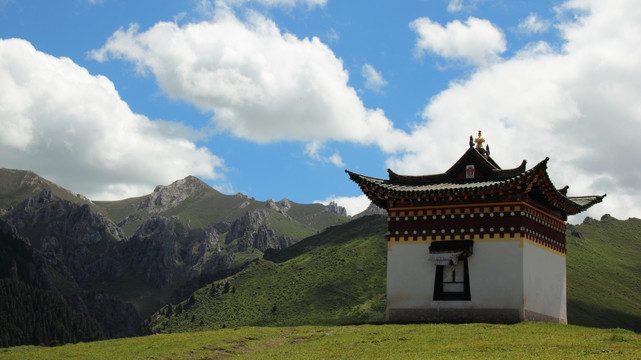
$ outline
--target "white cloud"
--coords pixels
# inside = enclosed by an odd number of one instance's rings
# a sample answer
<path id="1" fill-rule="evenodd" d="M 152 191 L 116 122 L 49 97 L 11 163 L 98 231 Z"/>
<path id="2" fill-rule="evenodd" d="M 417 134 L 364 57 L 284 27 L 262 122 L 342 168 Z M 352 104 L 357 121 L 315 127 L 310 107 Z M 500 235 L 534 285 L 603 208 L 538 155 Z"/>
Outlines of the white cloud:
<path id="1" fill-rule="evenodd" d="M 345 208 L 348 215 L 351 216 L 355 215 L 367 209 L 371 202 L 364 194 L 359 196 L 351 197 L 346 196 L 342 197 L 336 196 L 332 196 L 324 200 L 318 200 L 313 203 L 320 203 L 326 205 L 332 202 L 334 202 L 341 206 Z"/>
<path id="2" fill-rule="evenodd" d="M 329 157 L 323 156 L 320 153 L 325 147 L 323 143 L 316 141 L 312 141 L 314 142 L 307 143 L 305 147 L 305 154 L 314 160 L 319 162 L 330 163 L 338 167 L 344 167 L 345 165 L 341 157 L 338 153 L 335 153 Z"/>
<path id="3" fill-rule="evenodd" d="M 347 85 L 348 75 L 340 59 L 316 37 L 300 39 L 291 34 L 281 32 L 272 21 L 251 11 L 246 22 L 241 22 L 231 11 L 219 8 L 213 20 L 179 26 L 173 23 L 160 22 L 141 34 L 136 26 L 115 32 L 102 48 L 91 53 L 96 60 L 103 61 L 110 57 L 124 59 L 135 63 L 141 73 L 150 72 L 154 74 L 160 87 L 172 98 L 180 98 L 195 105 L 204 111 L 214 113 L 213 120 L 220 130 L 227 131 L 238 137 L 261 143 L 284 140 L 319 142 L 330 140 L 384 144 L 390 148 L 405 134 L 395 129 L 382 111 L 365 108 L 356 91 Z"/>
<path id="4" fill-rule="evenodd" d="M 446 59 L 462 61 L 470 65 L 480 66 L 494 63 L 499 59 L 499 55 L 506 50 L 506 42 L 503 32 L 497 27 L 487 20 L 470 17 L 463 23 L 458 20 L 451 22 L 444 26 L 434 22 L 425 16 L 410 23 L 410 27 L 419 34 L 415 47 L 417 56 L 422 56 L 425 52 L 433 53 Z"/>
<path id="5" fill-rule="evenodd" d="M 343 161 L 341 156 L 337 153 L 333 153 L 328 159 L 328 161 L 338 167 L 344 167 L 345 165 L 344 161 Z"/>
<path id="6" fill-rule="evenodd" d="M 382 87 L 388 84 L 387 83 L 380 72 L 376 71 L 373 66 L 369 64 L 365 64 L 362 68 L 361 73 L 365 80 L 365 88 L 378 93 L 382 92 Z"/>
<path id="7" fill-rule="evenodd" d="M 310 142 L 305 145 L 305 154 L 311 158 L 315 160 L 320 160 L 320 156 L 319 151 L 323 148 L 323 144 L 319 142 Z"/>
<path id="8" fill-rule="evenodd" d="M 522 33 L 532 34 L 543 33 L 549 29 L 550 25 L 549 21 L 546 21 L 539 18 L 537 14 L 531 12 L 528 17 L 524 19 L 519 23 L 516 30 Z"/>
<path id="9" fill-rule="evenodd" d="M 565 43 L 557 53 L 542 44 L 527 48 L 512 58 L 478 70 L 467 79 L 454 83 L 446 90 L 431 99 L 423 111 L 424 122 L 411 134 L 415 141 L 407 142 L 406 155 L 390 158 L 388 166 L 397 171 L 408 173 L 431 173 L 445 171 L 467 149 L 467 135 L 475 135 L 478 129 L 483 129 L 494 159 L 505 168 L 517 166 L 522 159 L 527 159 L 530 167 L 549 155 L 548 171 L 557 187 L 570 185 L 569 195 L 608 194 L 603 203 L 586 213 L 596 218 L 606 212 L 620 218 L 641 215 L 641 167 L 641 151 L 637 150 L 641 129 L 641 66 L 641 48 L 634 45 L 641 43 L 641 9 L 635 0 L 620 0 L 613 2 L 577 0 L 567 2 L 560 8 L 576 15 L 558 26 Z"/>
<path id="10" fill-rule="evenodd" d="M 467 12 L 472 12 L 478 10 L 478 5 L 486 1 L 484 0 L 449 0 L 447 6 L 447 11 L 451 13 L 455 13 L 464 11 Z"/>
<path id="11" fill-rule="evenodd" d="M 67 188 L 84 194 L 93 199 L 111 199 L 144 194 L 160 183 L 169 183 L 190 174 L 210 179 L 219 177 L 224 162 L 204 148 L 196 146 L 190 138 L 194 131 L 178 124 L 160 121 L 152 121 L 141 115 L 133 113 L 114 88 L 114 84 L 105 77 L 93 75 L 67 58 L 57 58 L 38 51 L 27 41 L 18 39 L 0 40 L 0 143 L 0 162 L 3 166 L 32 170 Z"/>
<path id="12" fill-rule="evenodd" d="M 450 12 L 457 12 L 462 10 L 463 8 L 463 0 L 450 0 L 447 7 L 447 11 Z"/>
<path id="13" fill-rule="evenodd" d="M 289 7 L 293 7 L 299 5 L 304 5 L 309 7 L 313 7 L 317 6 L 322 7 L 326 5 L 327 0 L 218 0 L 214 2 L 220 6 L 229 5 L 236 6 L 240 6 L 246 3 L 254 2 L 264 6 L 273 7 L 282 6 Z"/>
<path id="14" fill-rule="evenodd" d="M 339 33 L 333 28 L 329 30 L 325 36 L 331 43 L 338 43 L 340 39 L 340 37 Z"/>

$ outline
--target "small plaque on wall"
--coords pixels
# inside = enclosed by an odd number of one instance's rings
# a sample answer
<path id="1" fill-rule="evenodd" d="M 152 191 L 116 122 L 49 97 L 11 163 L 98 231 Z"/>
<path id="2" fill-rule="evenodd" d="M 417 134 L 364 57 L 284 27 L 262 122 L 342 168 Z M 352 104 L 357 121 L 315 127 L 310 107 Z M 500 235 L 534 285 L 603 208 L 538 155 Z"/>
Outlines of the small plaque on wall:
<path id="1" fill-rule="evenodd" d="M 466 178 L 475 178 L 475 169 L 474 165 L 467 165 L 466 168 Z"/>

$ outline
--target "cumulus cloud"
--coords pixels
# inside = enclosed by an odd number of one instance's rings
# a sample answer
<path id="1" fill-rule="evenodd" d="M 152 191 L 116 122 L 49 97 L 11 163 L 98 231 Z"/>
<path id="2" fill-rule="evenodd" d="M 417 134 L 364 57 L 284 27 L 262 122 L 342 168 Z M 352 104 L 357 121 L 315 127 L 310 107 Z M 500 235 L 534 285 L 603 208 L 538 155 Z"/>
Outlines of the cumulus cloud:
<path id="1" fill-rule="evenodd" d="M 524 19 L 519 23 L 517 27 L 517 31 L 522 33 L 533 34 L 542 33 L 548 30 L 551 24 L 547 21 L 540 19 L 537 14 L 531 13 L 528 17 Z"/>
<path id="2" fill-rule="evenodd" d="M 179 26 L 174 23 L 161 22 L 141 33 L 136 25 L 116 31 L 102 48 L 91 52 L 92 57 L 101 62 L 113 57 L 134 62 L 141 73 L 152 72 L 164 93 L 173 98 L 179 98 L 195 105 L 203 111 L 213 113 L 213 121 L 219 129 L 248 140 L 260 143 L 284 140 L 309 142 L 333 140 L 363 143 L 397 143 L 404 133 L 396 130 L 381 110 L 365 108 L 356 91 L 347 85 L 348 75 L 342 63 L 327 46 L 316 37 L 300 39 L 290 33 L 282 33 L 272 21 L 251 11 L 246 21 L 241 21 L 231 11 L 219 9 L 213 20 Z"/>
<path id="3" fill-rule="evenodd" d="M 158 182 L 167 183 L 190 174 L 209 179 L 218 178 L 223 167 L 223 160 L 195 144 L 192 137 L 196 131 L 175 123 L 150 120 L 144 116 L 134 113 L 120 97 L 112 82 L 102 76 L 94 76 L 68 58 L 57 58 L 36 50 L 28 41 L 18 39 L 0 40 L 0 143 L 0 163 L 6 167 L 32 170 L 67 188 L 83 193 L 93 199 L 111 199 L 137 195 L 151 191 Z"/>
<path id="4" fill-rule="evenodd" d="M 253 2 L 266 6 L 273 7 L 278 6 L 282 6 L 293 7 L 299 5 L 305 5 L 309 7 L 319 6 L 322 7 L 326 5 L 327 0 L 218 0 L 217 2 L 220 4 L 225 4 L 229 5 L 238 6 L 242 5 L 246 3 Z"/>
<path id="5" fill-rule="evenodd" d="M 432 53 L 449 60 L 462 61 L 467 64 L 477 66 L 485 65 L 496 62 L 499 58 L 499 54 L 503 53 L 506 49 L 506 41 L 502 31 L 488 20 L 470 17 L 463 23 L 457 19 L 443 26 L 424 16 L 410 23 L 410 28 L 417 32 L 419 37 L 415 45 L 416 55 L 420 57 L 426 53 Z"/>
<path id="6" fill-rule="evenodd" d="M 352 216 L 362 212 L 367 209 L 371 202 L 364 194 L 363 195 L 351 197 L 347 196 L 332 196 L 324 200 L 318 200 L 313 203 L 320 203 L 326 205 L 331 204 L 329 203 L 334 202 L 346 209 L 347 215 Z"/>
<path id="7" fill-rule="evenodd" d="M 361 73 L 365 81 L 365 88 L 378 93 L 382 92 L 382 87 L 388 84 L 387 83 L 380 72 L 376 71 L 373 66 L 369 64 L 365 64 L 362 68 Z"/>
<path id="8" fill-rule="evenodd" d="M 407 143 L 407 153 L 390 159 L 388 165 L 397 171 L 409 173 L 428 173 L 445 171 L 465 150 L 468 136 L 460 132 L 465 128 L 470 136 L 481 128 L 492 149 L 492 157 L 505 168 L 516 166 L 525 158 L 531 166 L 549 156 L 548 169 L 554 183 L 559 187 L 570 185 L 569 195 L 608 194 L 603 204 L 597 205 L 587 214 L 597 217 L 606 212 L 618 217 L 637 216 L 641 213 L 641 167 L 641 152 L 636 148 L 641 131 L 641 88 L 638 81 L 641 77 L 641 49 L 634 44 L 641 43 L 641 10 L 635 0 L 620 0 L 606 3 L 594 0 L 573 0 L 565 3 L 559 9 L 574 14 L 558 25 L 564 44 L 557 52 L 544 44 L 529 47 L 507 60 L 479 69 L 468 78 L 451 84 L 449 88 L 432 98 L 423 111 L 424 124 L 418 125 L 412 135 L 414 140 Z"/>

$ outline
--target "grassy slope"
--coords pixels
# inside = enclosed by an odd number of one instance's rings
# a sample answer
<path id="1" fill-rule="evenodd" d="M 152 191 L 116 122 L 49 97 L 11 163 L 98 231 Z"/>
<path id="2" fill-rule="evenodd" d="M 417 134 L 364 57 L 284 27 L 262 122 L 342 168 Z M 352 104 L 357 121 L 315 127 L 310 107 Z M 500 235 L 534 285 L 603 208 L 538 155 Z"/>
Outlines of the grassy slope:
<path id="1" fill-rule="evenodd" d="M 0 168 L 0 207 L 5 209 L 12 205 L 18 204 L 29 197 L 34 197 L 38 195 L 45 189 L 49 190 L 55 195 L 63 199 L 73 202 L 83 204 L 90 204 L 90 202 L 80 198 L 70 191 L 63 188 L 41 177 L 30 171 Z"/>
<path id="2" fill-rule="evenodd" d="M 298 221 L 305 224 L 311 228 L 318 230 L 316 231 L 322 230 L 330 226 L 341 224 L 346 222 L 346 218 L 342 215 L 326 213 L 327 214 L 317 215 L 323 210 L 324 205 L 318 203 L 310 204 L 300 204 L 291 202 L 292 207 L 287 213 L 289 216 Z"/>
<path id="3" fill-rule="evenodd" d="M 179 334 L 169 334 L 66 345 L 53 348 L 28 346 L 4 349 L 0 349 L 0 359 L 144 359 L 222 359 L 230 357 L 253 359 L 427 359 L 573 359 L 596 358 L 641 359 L 641 335 L 620 329 L 608 330 L 544 323 L 528 322 L 512 325 L 467 324 L 373 325 L 327 327 L 312 326 L 296 327 L 251 327 Z"/>
<path id="4" fill-rule="evenodd" d="M 181 314 L 169 316 L 156 314 L 151 324 L 153 332 L 184 331 L 219 328 L 223 326 L 326 324 L 382 320 L 385 297 L 385 242 L 382 236 L 386 230 L 385 217 L 369 217 L 357 220 L 304 240 L 281 252 L 269 261 L 262 260 L 230 279 L 230 292 L 223 295 L 223 282 L 217 283 L 216 296 L 210 296 L 211 286 L 205 287 L 195 294 L 195 305 L 190 307 L 186 301 L 181 306 L 184 310 Z M 609 328 L 619 327 L 641 332 L 641 259 L 641 219 L 622 221 L 611 219 L 599 222 L 595 220 L 584 225 L 569 226 L 567 263 L 568 315 L 571 324 Z M 570 235 L 573 230 L 582 232 L 584 240 Z"/>
<path id="5" fill-rule="evenodd" d="M 581 225 L 569 227 L 568 235 L 567 270 L 568 315 L 569 323 L 600 327 L 621 327 L 641 332 L 641 220 L 633 218 L 625 221 L 608 218 L 603 221 L 590 220 Z M 580 232 L 584 239 L 571 235 L 572 230 Z"/>
<path id="6" fill-rule="evenodd" d="M 195 293 L 193 306 L 188 300 L 176 306 L 168 317 L 166 308 L 160 313 L 153 315 L 150 327 L 152 332 L 185 331 L 252 325 L 338 324 L 372 321 L 381 321 L 385 303 L 385 280 L 386 244 L 382 235 L 386 230 L 385 218 L 374 216 L 359 219 L 348 224 L 335 227 L 292 246 L 280 254 L 274 261 L 260 260 L 228 279 L 229 284 L 226 292 L 224 280 L 205 287 Z"/>

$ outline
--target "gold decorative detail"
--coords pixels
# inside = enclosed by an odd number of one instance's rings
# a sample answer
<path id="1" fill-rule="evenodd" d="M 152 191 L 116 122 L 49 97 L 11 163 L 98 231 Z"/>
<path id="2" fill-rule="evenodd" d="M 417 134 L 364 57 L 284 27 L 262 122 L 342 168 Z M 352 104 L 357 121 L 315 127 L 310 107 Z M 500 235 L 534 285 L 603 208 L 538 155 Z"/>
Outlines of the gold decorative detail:
<path id="1" fill-rule="evenodd" d="M 485 141 L 481 134 L 481 130 L 478 131 L 478 136 L 474 141 L 476 144 L 476 148 L 479 149 L 483 149 L 483 144 Z"/>

